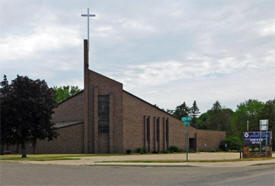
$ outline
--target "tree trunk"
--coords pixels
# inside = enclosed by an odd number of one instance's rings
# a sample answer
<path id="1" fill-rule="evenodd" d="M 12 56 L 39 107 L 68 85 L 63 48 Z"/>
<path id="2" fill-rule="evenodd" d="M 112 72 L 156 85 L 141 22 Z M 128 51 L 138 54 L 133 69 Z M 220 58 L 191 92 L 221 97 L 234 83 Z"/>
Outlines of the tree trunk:
<path id="1" fill-rule="evenodd" d="M 35 138 L 32 142 L 33 152 L 33 154 L 37 154 L 37 140 Z"/>
<path id="2" fill-rule="evenodd" d="M 22 158 L 26 158 L 27 156 L 26 151 L 25 142 L 21 143 L 21 148 Z"/>
<path id="3" fill-rule="evenodd" d="M 0 144 L 0 155 L 4 155 L 4 144 Z"/>
<path id="4" fill-rule="evenodd" d="M 16 146 L 16 154 L 19 154 L 19 143 L 17 143 Z"/>

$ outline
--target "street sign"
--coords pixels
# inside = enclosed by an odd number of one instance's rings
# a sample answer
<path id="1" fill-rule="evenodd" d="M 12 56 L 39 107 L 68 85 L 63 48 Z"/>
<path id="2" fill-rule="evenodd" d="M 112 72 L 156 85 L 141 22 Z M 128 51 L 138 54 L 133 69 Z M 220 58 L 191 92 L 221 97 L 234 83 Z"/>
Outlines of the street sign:
<path id="1" fill-rule="evenodd" d="M 190 122 L 185 121 L 184 124 L 186 126 L 190 126 Z"/>
<path id="2" fill-rule="evenodd" d="M 188 121 L 190 122 L 192 119 L 193 118 L 189 116 L 187 117 L 183 117 L 182 116 L 181 121 L 185 122 Z"/>
<path id="3" fill-rule="evenodd" d="M 266 120 L 260 120 L 260 131 L 267 131 L 268 129 L 268 120 L 264 119 Z"/>
<path id="4" fill-rule="evenodd" d="M 190 126 L 190 122 L 192 119 L 193 118 L 189 116 L 187 117 L 182 117 L 181 120 L 184 124 L 186 126 Z"/>
<path id="5" fill-rule="evenodd" d="M 189 147 L 189 136 L 188 129 L 189 127 L 187 126 L 190 126 L 190 122 L 192 119 L 193 118 L 189 116 L 187 117 L 182 117 L 181 120 L 184 124 L 186 127 L 187 125 L 186 130 L 186 161 L 188 161 L 188 157 Z"/>

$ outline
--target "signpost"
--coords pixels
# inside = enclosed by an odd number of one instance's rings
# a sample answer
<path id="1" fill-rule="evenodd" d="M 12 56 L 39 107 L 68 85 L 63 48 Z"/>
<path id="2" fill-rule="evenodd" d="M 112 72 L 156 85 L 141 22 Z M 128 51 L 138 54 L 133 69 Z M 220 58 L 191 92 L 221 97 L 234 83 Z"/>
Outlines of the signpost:
<path id="1" fill-rule="evenodd" d="M 265 131 L 266 134 L 268 130 L 268 120 L 266 119 L 262 120 L 260 120 L 260 131 Z M 267 134 L 266 136 L 265 151 L 265 158 L 267 155 Z M 260 149 L 261 147 L 261 142 L 260 144 Z"/>
<path id="2" fill-rule="evenodd" d="M 188 157 L 189 145 L 189 138 L 188 129 L 190 125 L 190 121 L 192 120 L 192 117 L 188 116 L 189 117 L 182 117 L 181 120 L 184 124 L 186 127 L 186 161 L 188 161 Z"/>

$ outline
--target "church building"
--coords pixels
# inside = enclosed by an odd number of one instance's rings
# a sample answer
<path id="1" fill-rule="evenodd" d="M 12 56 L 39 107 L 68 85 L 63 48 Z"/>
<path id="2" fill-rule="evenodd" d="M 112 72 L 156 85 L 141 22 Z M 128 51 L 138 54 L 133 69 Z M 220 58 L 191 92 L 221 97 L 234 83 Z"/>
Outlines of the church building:
<path id="1" fill-rule="evenodd" d="M 37 153 L 125 153 L 128 149 L 135 153 L 137 148 L 143 148 L 148 152 L 157 152 L 166 151 L 171 146 L 176 146 L 181 149 L 185 149 L 186 141 L 186 128 L 182 122 L 171 115 L 155 106 L 123 89 L 123 84 L 91 70 L 89 70 L 89 59 L 88 40 L 84 40 L 84 90 L 75 95 L 70 97 L 59 104 L 54 113 L 52 118 L 59 134 L 57 138 L 51 141 L 44 140 L 37 143 Z M 221 131 L 201 130 L 189 126 L 189 146 L 192 151 L 200 151 L 218 149 L 220 143 L 225 137 L 225 132 Z"/>

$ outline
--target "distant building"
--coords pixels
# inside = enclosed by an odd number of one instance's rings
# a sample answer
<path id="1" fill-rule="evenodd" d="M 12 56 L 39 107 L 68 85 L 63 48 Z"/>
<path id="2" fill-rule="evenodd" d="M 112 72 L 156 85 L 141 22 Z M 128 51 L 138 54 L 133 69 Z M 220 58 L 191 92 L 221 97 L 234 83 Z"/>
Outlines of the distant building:
<path id="1" fill-rule="evenodd" d="M 165 151 L 171 146 L 176 146 L 181 149 L 185 149 L 185 132 L 186 128 L 181 121 L 153 105 L 124 90 L 123 89 L 123 84 L 88 69 L 88 59 L 87 40 L 84 40 L 84 90 L 60 103 L 56 109 L 53 118 L 59 134 L 58 138 L 48 142 L 47 140 L 37 142 L 37 153 L 124 153 L 129 149 L 135 152 L 137 148 L 143 148 L 150 152 L 158 152 Z M 189 142 L 190 148 L 194 151 L 209 150 L 218 148 L 221 140 L 225 139 L 225 132 L 221 131 L 199 130 L 189 126 Z"/>

